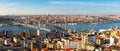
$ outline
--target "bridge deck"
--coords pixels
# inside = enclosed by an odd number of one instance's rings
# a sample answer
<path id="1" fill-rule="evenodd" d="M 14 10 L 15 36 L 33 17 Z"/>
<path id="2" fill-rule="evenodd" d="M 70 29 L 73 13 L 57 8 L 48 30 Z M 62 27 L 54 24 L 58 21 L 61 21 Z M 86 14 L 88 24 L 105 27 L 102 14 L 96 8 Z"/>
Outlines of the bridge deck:
<path id="1" fill-rule="evenodd" d="M 20 25 L 26 26 L 38 29 L 38 26 L 35 26 L 27 24 L 17 23 L 13 22 L 15 23 L 13 24 Z M 40 28 L 40 30 L 44 30 L 50 32 L 50 29 L 42 28 Z"/>

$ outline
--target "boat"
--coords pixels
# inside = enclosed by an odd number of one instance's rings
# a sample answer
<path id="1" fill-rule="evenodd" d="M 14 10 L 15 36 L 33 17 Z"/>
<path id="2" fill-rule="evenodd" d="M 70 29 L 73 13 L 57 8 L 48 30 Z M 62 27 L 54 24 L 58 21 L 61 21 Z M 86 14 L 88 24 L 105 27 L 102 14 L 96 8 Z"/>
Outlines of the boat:
<path id="1" fill-rule="evenodd" d="M 77 23 L 68 23 L 68 25 L 77 25 Z"/>
<path id="2" fill-rule="evenodd" d="M 0 26 L 3 26 L 3 24 L 0 24 Z"/>

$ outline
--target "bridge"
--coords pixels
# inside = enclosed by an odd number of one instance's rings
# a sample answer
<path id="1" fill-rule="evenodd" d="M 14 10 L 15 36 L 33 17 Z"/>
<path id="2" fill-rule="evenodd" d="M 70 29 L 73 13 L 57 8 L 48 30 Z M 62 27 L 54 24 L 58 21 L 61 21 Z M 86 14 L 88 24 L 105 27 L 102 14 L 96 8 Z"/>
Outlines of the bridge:
<path id="1" fill-rule="evenodd" d="M 19 25 L 27 26 L 30 27 L 38 29 L 37 30 L 37 34 L 40 38 L 41 37 L 40 34 L 41 36 L 40 30 L 43 30 L 48 32 L 52 31 L 50 29 L 42 28 L 40 26 L 40 22 L 38 26 L 34 26 L 29 24 L 19 23 L 14 22 L 14 24 Z M 48 25 L 58 28 L 64 32 L 70 33 L 69 30 L 59 25 L 55 24 L 46 23 L 44 24 Z M 71 32 L 75 32 L 73 31 L 71 30 Z"/>
<path id="2" fill-rule="evenodd" d="M 58 28 L 59 28 L 59 29 L 67 32 L 69 30 L 59 25 L 55 24 L 46 23 L 44 24 L 52 26 Z"/>
<path id="3" fill-rule="evenodd" d="M 35 26 L 28 24 L 20 23 L 12 22 L 16 25 L 19 25 L 31 27 L 37 29 L 39 29 L 39 27 L 40 26 Z M 40 28 L 40 30 L 42 30 L 50 32 L 50 29 L 42 28 Z"/>

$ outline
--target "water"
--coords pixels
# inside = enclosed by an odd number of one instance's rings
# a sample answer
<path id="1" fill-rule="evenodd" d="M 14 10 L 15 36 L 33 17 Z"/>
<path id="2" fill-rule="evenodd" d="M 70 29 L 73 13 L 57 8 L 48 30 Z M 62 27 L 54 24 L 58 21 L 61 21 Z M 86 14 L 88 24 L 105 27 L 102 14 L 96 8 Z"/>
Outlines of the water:
<path id="1" fill-rule="evenodd" d="M 112 27 L 116 27 L 116 25 L 119 29 L 120 27 L 120 20 L 116 20 L 118 21 L 114 21 L 102 22 L 97 23 L 85 24 L 78 24 L 74 25 L 64 24 L 63 26 L 67 28 L 68 29 L 74 30 L 78 32 L 82 30 L 83 29 L 87 31 L 91 30 L 93 27 L 95 31 L 99 31 L 99 29 L 108 29 Z"/>
<path id="2" fill-rule="evenodd" d="M 10 26 L 2 25 L 4 26 L 0 26 L 0 31 L 6 30 L 10 30 L 14 32 L 15 33 L 19 33 L 25 31 L 25 28 L 21 26 Z M 30 32 L 31 31 L 36 31 L 34 30 L 36 29 L 32 28 L 29 27 Z"/>
<path id="3" fill-rule="evenodd" d="M 2 26 L 0 26 L 0 32 L 4 30 L 10 30 L 14 32 L 12 33 L 16 33 L 19 34 L 21 32 L 26 31 L 26 27 L 24 26 L 18 26 L 8 25 L 10 26 L 6 25 L 8 26 L 4 25 Z M 50 26 L 46 26 L 42 25 L 40 27 L 49 29 L 54 30 L 59 30 L 60 31 L 58 28 Z M 27 30 L 29 30 L 29 32 L 36 32 L 36 29 L 31 27 L 27 27 Z"/>
<path id="4" fill-rule="evenodd" d="M 95 31 L 99 31 L 99 29 L 108 29 L 112 27 L 118 26 L 120 29 L 120 20 L 118 21 L 114 21 L 102 22 L 98 23 L 86 24 L 77 24 L 73 25 L 69 24 L 63 24 L 62 26 L 67 28 L 68 29 L 74 30 L 75 28 L 75 31 L 79 31 L 78 32 L 82 30 L 83 29 L 87 31 L 88 31 L 93 28 L 94 28 Z M 15 33 L 19 33 L 23 31 L 25 31 L 25 27 L 23 26 L 0 26 L 0 31 L 5 30 L 11 30 Z M 58 28 L 50 26 L 47 26 L 41 25 L 42 28 L 47 28 L 53 30 L 60 30 Z M 28 27 L 29 31 L 31 32 L 35 32 L 37 30 L 34 28 Z"/>

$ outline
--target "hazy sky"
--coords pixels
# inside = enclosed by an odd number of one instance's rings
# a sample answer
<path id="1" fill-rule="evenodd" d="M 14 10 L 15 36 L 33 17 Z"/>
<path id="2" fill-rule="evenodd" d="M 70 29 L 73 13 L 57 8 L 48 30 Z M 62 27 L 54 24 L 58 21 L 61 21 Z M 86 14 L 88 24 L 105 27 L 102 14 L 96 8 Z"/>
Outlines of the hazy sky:
<path id="1" fill-rule="evenodd" d="M 36 14 L 34 15 L 39 14 L 120 14 L 120 0 L 0 0 L 0 14 L 31 14 L 33 15 Z"/>

